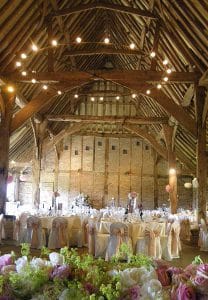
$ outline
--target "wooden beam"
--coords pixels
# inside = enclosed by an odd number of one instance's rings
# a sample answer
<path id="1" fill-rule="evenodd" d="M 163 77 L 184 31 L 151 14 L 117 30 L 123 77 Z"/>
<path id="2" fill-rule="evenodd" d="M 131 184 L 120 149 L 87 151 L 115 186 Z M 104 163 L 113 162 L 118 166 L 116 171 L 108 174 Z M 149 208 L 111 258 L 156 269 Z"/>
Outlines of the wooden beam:
<path id="1" fill-rule="evenodd" d="M 202 116 L 203 118 L 203 113 L 205 102 L 205 89 L 202 87 L 197 87 L 196 89 L 196 93 L 195 97 L 196 101 L 196 105 L 197 125 L 197 146 L 196 150 L 197 156 L 197 176 L 199 185 L 198 190 L 198 204 L 199 222 L 201 217 L 205 218 L 206 220 L 207 202 L 206 197 L 207 177 L 207 173 L 206 152 L 206 125 L 203 121 Z"/>
<path id="2" fill-rule="evenodd" d="M 52 47 L 51 49 L 51 43 L 53 39 L 52 23 L 51 20 L 47 26 L 48 43 L 49 48 L 48 49 L 48 72 L 54 72 L 54 56 L 53 51 L 54 51 Z"/>
<path id="3" fill-rule="evenodd" d="M 5 104 L 4 100 L 2 96 L 2 94 L 0 94 L 0 106 L 1 118 L 4 118 L 5 116 Z"/>
<path id="4" fill-rule="evenodd" d="M 194 86 L 192 83 L 187 90 L 181 102 L 181 105 L 184 107 L 186 107 L 190 105 L 192 98 L 193 100 L 194 92 Z"/>
<path id="5" fill-rule="evenodd" d="M 144 129 L 138 127 L 134 125 L 123 125 L 124 128 L 133 133 L 143 138 L 149 142 L 158 154 L 162 156 L 163 158 L 167 160 L 167 150 L 156 140 L 154 136 L 149 133 Z"/>
<path id="6" fill-rule="evenodd" d="M 109 71 L 99 70 L 91 70 L 87 71 L 82 71 L 60 72 L 42 72 L 30 73 L 26 76 L 22 76 L 19 72 L 15 73 L 8 73 L 0 74 L 0 78 L 2 75 L 12 81 L 29 82 L 34 78 L 38 81 L 45 82 L 53 82 L 70 81 L 75 83 L 80 80 L 100 79 L 111 80 L 122 84 L 123 81 L 127 80 L 133 84 L 143 83 L 147 82 L 151 83 L 156 82 L 160 82 L 165 75 L 163 71 L 147 70 L 113 70 Z M 169 77 L 167 84 L 172 83 L 194 83 L 199 81 L 200 74 L 196 72 L 172 72 Z"/>
<path id="7" fill-rule="evenodd" d="M 47 105 L 51 102 L 53 98 L 56 94 L 54 91 L 50 91 L 44 92 L 46 91 L 42 92 L 41 92 L 31 100 L 28 104 L 15 114 L 14 118 L 12 120 L 11 129 L 11 133 L 15 131 L 18 128 L 26 121 L 33 116 L 36 112 L 40 111 L 43 107 Z"/>
<path id="8" fill-rule="evenodd" d="M 155 57 L 151 59 L 151 64 L 150 69 L 152 70 L 156 70 L 157 60 L 157 55 L 159 42 L 160 34 L 160 22 L 158 21 L 157 20 L 156 25 L 154 37 L 152 52 L 153 50 L 156 54 L 156 56 Z"/>
<path id="9" fill-rule="evenodd" d="M 208 87 L 208 69 L 207 69 L 202 76 L 199 81 L 199 86 L 203 86 Z"/>
<path id="10" fill-rule="evenodd" d="M 71 15 L 72 14 L 79 13 L 90 10 L 99 9 L 114 11 L 118 13 L 123 13 L 135 15 L 142 17 L 153 19 L 157 19 L 157 17 L 152 13 L 147 10 L 141 10 L 141 9 L 128 6 L 119 5 L 110 3 L 101 3 L 97 2 L 97 3 L 84 4 L 69 8 L 58 10 L 53 13 L 52 13 L 47 17 L 48 19 L 59 16 Z"/>
<path id="11" fill-rule="evenodd" d="M 64 51 L 63 56 L 87 56 L 104 54 L 107 55 L 119 55 L 117 54 L 126 55 L 142 55 L 146 54 L 142 51 L 138 49 L 139 50 L 133 50 L 125 48 L 120 48 L 120 49 L 107 46 L 102 46 L 104 47 L 89 49 L 73 49 Z"/>
<path id="12" fill-rule="evenodd" d="M 11 128 L 11 132 L 15 131 L 18 128 L 26 121 L 30 118 L 36 113 L 38 112 L 44 107 L 56 99 L 53 97 L 57 96 L 57 91 L 51 90 L 46 90 L 48 91 L 43 91 L 41 92 L 31 100 L 28 104 L 15 114 L 14 118 L 12 120 Z M 62 89 L 62 91 L 67 91 L 86 83 L 86 81 L 81 80 L 78 82 L 77 80 L 77 85 L 74 85 L 74 82 L 66 84 L 68 85 Z M 61 85 L 60 88 L 61 89 Z"/>
<path id="13" fill-rule="evenodd" d="M 110 116 L 104 115 L 106 116 L 101 116 L 81 115 L 50 115 L 46 117 L 49 121 L 70 122 L 82 122 L 91 124 L 92 123 L 108 123 L 115 124 L 119 123 L 124 124 L 160 124 L 169 122 L 167 117 L 146 117 L 142 118 L 136 117 L 126 117 Z"/>

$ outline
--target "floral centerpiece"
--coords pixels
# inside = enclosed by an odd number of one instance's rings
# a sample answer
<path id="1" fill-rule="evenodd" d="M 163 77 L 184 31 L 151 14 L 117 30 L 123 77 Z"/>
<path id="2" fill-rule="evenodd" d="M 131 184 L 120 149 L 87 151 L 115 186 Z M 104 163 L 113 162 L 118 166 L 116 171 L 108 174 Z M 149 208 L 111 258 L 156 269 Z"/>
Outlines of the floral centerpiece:
<path id="1" fill-rule="evenodd" d="M 208 293 L 207 275 L 208 271 L 208 264 L 205 264 L 198 258 L 189 266 L 185 269 L 171 267 L 163 261 L 154 261 L 150 258 L 143 255 L 132 255 L 125 246 L 120 249 L 128 254 L 128 262 L 120 261 L 118 256 L 113 257 L 111 261 L 107 263 L 102 259 L 95 259 L 89 255 L 79 255 L 75 249 L 62 248 L 59 253 L 55 252 L 51 252 L 45 247 L 42 248 L 40 258 L 30 257 L 30 249 L 28 244 L 22 244 L 21 257 L 16 258 L 14 253 L 4 255 L 0 257 L 0 300 L 24 299 L 41 300 L 66 300 L 70 299 L 77 300 L 128 300 L 165 299 L 163 300 L 194 299 L 199 296 L 204 298 L 196 298 L 198 299 L 207 299 Z"/>

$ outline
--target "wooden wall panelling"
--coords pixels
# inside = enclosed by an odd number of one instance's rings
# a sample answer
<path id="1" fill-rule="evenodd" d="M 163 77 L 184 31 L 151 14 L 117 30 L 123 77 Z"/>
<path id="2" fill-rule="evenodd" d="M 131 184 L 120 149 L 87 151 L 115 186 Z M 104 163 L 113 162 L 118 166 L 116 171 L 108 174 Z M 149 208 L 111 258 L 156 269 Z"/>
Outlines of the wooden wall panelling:
<path id="1" fill-rule="evenodd" d="M 119 155 L 120 173 L 122 174 L 126 174 L 126 173 L 130 174 L 130 158 L 131 156 L 130 139 L 126 138 L 121 138 L 120 140 L 120 144 L 119 148 L 120 152 Z"/>
<path id="2" fill-rule="evenodd" d="M 142 167 L 143 171 L 143 174 L 146 175 L 153 175 L 153 168 L 154 162 L 153 151 L 150 145 L 146 143 L 143 143 L 143 169 Z"/>
<path id="3" fill-rule="evenodd" d="M 119 139 L 117 138 L 109 138 L 109 164 L 108 171 L 111 172 L 118 172 L 119 170 Z"/>
<path id="4" fill-rule="evenodd" d="M 111 204 L 112 197 L 114 197 L 117 201 L 118 203 L 120 199 L 119 198 L 119 193 L 118 188 L 119 184 L 118 179 L 118 173 L 114 172 L 116 173 L 110 172 L 108 175 L 108 203 L 106 203 L 106 205 Z"/>
<path id="5" fill-rule="evenodd" d="M 143 207 L 146 209 L 154 209 L 154 177 L 147 176 L 146 178 L 146 176 L 142 178 L 142 199 Z"/>
<path id="6" fill-rule="evenodd" d="M 28 182 L 20 181 L 19 186 L 19 198 L 18 196 L 21 205 L 27 205 L 25 204 L 31 205 L 32 203 L 32 182 Z"/>
<path id="7" fill-rule="evenodd" d="M 98 208 L 98 209 L 103 207 L 104 205 L 104 190 L 105 174 L 100 172 L 94 172 L 93 177 L 94 175 L 93 182 L 93 190 L 92 195 L 93 207 Z"/>
<path id="8" fill-rule="evenodd" d="M 69 200 L 70 181 L 70 176 L 69 172 L 63 173 L 65 172 L 61 173 L 59 171 L 58 182 L 58 190 L 60 194 L 60 197 L 57 198 L 57 202 L 62 203 L 63 207 L 63 209 L 67 209 L 68 208 Z"/>
<path id="9" fill-rule="evenodd" d="M 119 190 L 119 194 L 120 202 L 123 204 L 124 208 L 127 204 L 127 198 L 128 194 L 130 191 L 130 175 L 120 174 Z"/>
<path id="10" fill-rule="evenodd" d="M 131 174 L 134 175 L 139 174 L 137 175 L 141 176 L 142 156 L 142 149 L 143 143 L 141 139 L 137 138 L 132 138 L 131 141 L 132 152 L 131 157 Z"/>
<path id="11" fill-rule="evenodd" d="M 93 190 L 93 172 L 82 172 L 81 177 L 81 192 L 85 194 L 89 195 L 89 196 L 92 200 Z"/>
<path id="12" fill-rule="evenodd" d="M 63 141 L 63 149 L 60 153 L 59 166 L 59 171 L 69 171 L 71 167 L 71 136 L 67 136 Z"/>
<path id="13" fill-rule="evenodd" d="M 55 152 L 52 148 L 52 151 L 47 152 L 44 156 L 44 157 L 41 162 L 41 169 L 42 169 L 47 172 L 53 172 L 55 168 Z"/>
<path id="14" fill-rule="evenodd" d="M 82 137 L 80 136 L 72 136 L 71 154 L 71 170 L 80 170 L 81 168 L 82 150 Z"/>
<path id="15" fill-rule="evenodd" d="M 104 112 L 103 105 L 103 103 L 98 103 L 98 116 L 103 116 Z"/>
<path id="16" fill-rule="evenodd" d="M 72 199 L 80 193 L 80 186 L 81 176 L 81 172 L 79 171 L 75 171 L 71 170 L 70 175 L 69 193 L 69 198 Z"/>
<path id="17" fill-rule="evenodd" d="M 94 137 L 92 136 L 83 136 L 83 148 L 82 153 L 83 153 L 82 170 L 85 171 L 93 171 L 93 167 L 94 145 Z"/>
<path id="18" fill-rule="evenodd" d="M 95 153 L 94 170 L 97 172 L 105 172 L 105 152 L 106 142 L 106 138 L 99 137 L 95 137 Z"/>

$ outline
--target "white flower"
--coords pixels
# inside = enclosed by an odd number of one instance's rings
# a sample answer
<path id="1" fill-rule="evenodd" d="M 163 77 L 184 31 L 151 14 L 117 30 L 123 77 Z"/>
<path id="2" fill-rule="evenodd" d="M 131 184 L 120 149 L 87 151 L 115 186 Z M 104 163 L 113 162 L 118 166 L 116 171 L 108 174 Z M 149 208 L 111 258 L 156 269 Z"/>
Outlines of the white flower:
<path id="1" fill-rule="evenodd" d="M 17 273 L 25 272 L 24 271 L 24 270 L 28 263 L 28 260 L 26 256 L 24 256 L 19 258 L 15 261 Z"/>
<path id="2" fill-rule="evenodd" d="M 151 280 L 147 282 L 142 286 L 141 290 L 142 296 L 142 300 L 151 299 L 155 299 L 159 300 L 162 299 L 162 286 L 159 280 L 155 279 L 151 279 Z"/>
<path id="3" fill-rule="evenodd" d="M 63 263 L 63 255 L 60 254 L 55 252 L 53 252 L 49 254 L 49 258 L 51 263 L 52 263 L 53 266 L 60 265 L 64 264 Z"/>
<path id="4" fill-rule="evenodd" d="M 44 260 L 40 258 L 33 258 L 31 262 L 30 263 L 31 266 L 35 269 L 43 268 L 43 267 L 47 266 L 51 266 L 51 262 Z"/>

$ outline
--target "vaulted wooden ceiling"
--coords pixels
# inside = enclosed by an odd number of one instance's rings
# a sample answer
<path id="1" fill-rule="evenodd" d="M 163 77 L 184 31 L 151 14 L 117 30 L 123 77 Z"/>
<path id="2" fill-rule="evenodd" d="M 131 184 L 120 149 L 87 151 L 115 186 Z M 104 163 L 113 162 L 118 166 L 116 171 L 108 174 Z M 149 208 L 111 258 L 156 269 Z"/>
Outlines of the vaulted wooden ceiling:
<path id="1" fill-rule="evenodd" d="M 208 4 L 206 0 L 197 1 L 191 0 L 177 1 L 161 0 L 109 1 L 19 0 L 14 1 L 2 0 L 0 4 L 0 37 L 1 43 L 0 54 L 0 73 L 1 85 L 10 82 L 15 83 L 17 91 L 16 104 L 14 113 L 13 128 L 10 145 L 10 158 L 16 160 L 31 160 L 31 150 L 34 144 L 33 133 L 31 118 L 41 121 L 49 115 L 73 115 L 87 94 L 91 95 L 96 86 L 102 81 L 106 82 L 106 96 L 110 85 L 115 85 L 115 89 L 127 93 L 131 99 L 131 93 L 136 93 L 137 97 L 133 100 L 137 109 L 138 116 L 147 117 L 161 116 L 169 118 L 169 122 L 175 126 L 175 146 L 177 158 L 194 171 L 196 164 L 196 143 L 194 93 L 195 87 L 198 82 L 207 87 L 208 51 Z M 147 131 L 160 145 L 164 146 L 164 138 L 161 124 L 149 124 Z M 49 135 L 58 135 L 70 123 L 60 122 L 53 122 L 49 120 L 46 128 Z M 156 88 L 157 84 L 161 82 L 167 68 L 171 68 L 172 72 L 169 76 L 169 81 L 162 85 L 161 91 Z M 22 110 L 24 106 L 31 102 L 31 107 L 35 100 L 38 108 L 28 115 Z M 20 60 L 21 53 L 27 53 L 27 59 L 23 60 L 21 68 L 16 68 L 15 63 Z M 53 48 L 49 46 L 52 38 L 58 40 L 58 46 Z M 132 128 L 123 128 L 123 133 L 136 134 Z M 36 53 L 32 52 L 31 47 L 33 42 L 40 50 Z M 104 45 L 103 40 L 108 35 L 110 39 L 110 45 Z M 42 91 L 42 86 L 46 82 L 50 88 L 46 91 Z M 73 98 L 78 86 L 80 97 Z M 77 44 L 76 39 L 79 35 L 82 39 L 82 43 Z M 27 115 L 26 119 L 18 118 L 18 114 Z M 32 77 L 37 78 L 37 83 L 31 84 Z M 135 49 L 128 48 L 132 42 L 136 45 Z M 20 75 L 23 70 L 27 71 L 27 76 Z M 168 66 L 163 64 L 164 59 L 168 59 Z M 56 95 L 59 89 L 63 91 L 62 95 Z M 150 56 L 153 51 L 157 54 L 154 58 Z M 146 89 L 150 89 L 151 94 L 146 94 Z M 53 101 L 49 99 L 55 94 Z M 204 119 L 207 113 L 205 109 Z"/>

